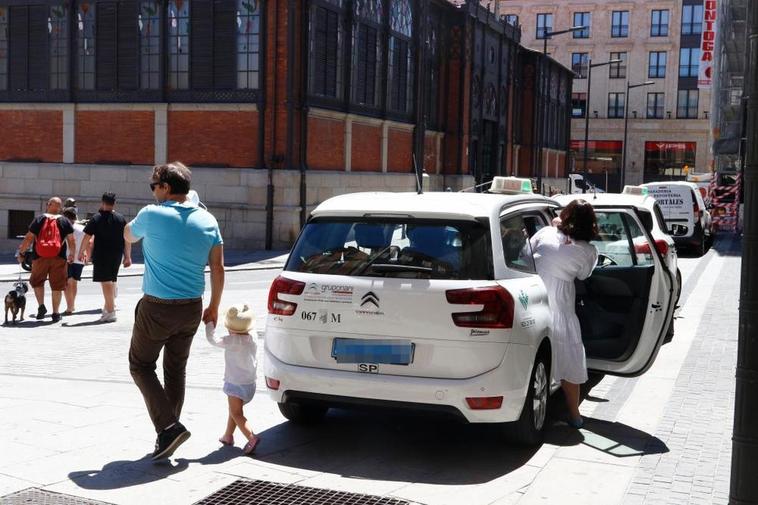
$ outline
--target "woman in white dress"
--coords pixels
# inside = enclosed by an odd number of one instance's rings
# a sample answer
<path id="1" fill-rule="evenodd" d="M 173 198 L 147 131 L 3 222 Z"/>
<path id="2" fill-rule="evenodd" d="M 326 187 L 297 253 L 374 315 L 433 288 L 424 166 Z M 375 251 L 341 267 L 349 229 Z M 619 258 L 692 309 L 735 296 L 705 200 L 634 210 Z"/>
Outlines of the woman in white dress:
<path id="1" fill-rule="evenodd" d="M 541 228 L 530 240 L 534 255 L 537 271 L 545 284 L 552 313 L 552 326 L 551 337 L 554 377 L 561 382 L 570 413 L 569 425 L 579 429 L 584 422 L 579 411 L 579 385 L 588 380 L 585 354 L 579 321 L 575 312 L 575 279 L 583 280 L 590 276 L 598 258 L 597 249 L 588 242 L 597 235 L 597 222 L 592 205 L 583 200 L 575 200 L 568 205 L 554 222 L 557 226 Z"/>

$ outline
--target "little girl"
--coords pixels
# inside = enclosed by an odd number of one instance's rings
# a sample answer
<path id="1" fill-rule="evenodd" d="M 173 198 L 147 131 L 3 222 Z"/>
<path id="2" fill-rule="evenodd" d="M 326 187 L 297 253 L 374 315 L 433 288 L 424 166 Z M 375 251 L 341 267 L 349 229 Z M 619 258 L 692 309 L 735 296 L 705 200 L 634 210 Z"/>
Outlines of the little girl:
<path id="1" fill-rule="evenodd" d="M 234 445 L 233 432 L 237 426 L 248 441 L 244 448 L 244 454 L 251 455 L 261 439 L 253 433 L 252 429 L 243 412 L 243 405 L 250 402 L 253 398 L 256 388 L 256 344 L 249 332 L 253 325 L 254 316 L 247 303 L 230 307 L 227 311 L 225 317 L 225 325 L 231 334 L 219 338 L 215 337 L 215 326 L 210 322 L 206 324 L 206 337 L 211 344 L 225 349 L 225 370 L 223 391 L 228 395 L 228 403 L 229 413 L 225 434 L 218 440 L 225 445 Z"/>

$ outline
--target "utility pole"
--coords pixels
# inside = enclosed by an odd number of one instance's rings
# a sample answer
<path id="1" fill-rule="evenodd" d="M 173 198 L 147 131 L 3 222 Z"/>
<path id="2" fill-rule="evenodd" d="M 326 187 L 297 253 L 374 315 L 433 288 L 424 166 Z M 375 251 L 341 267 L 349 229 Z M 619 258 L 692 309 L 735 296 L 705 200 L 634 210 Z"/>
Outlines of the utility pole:
<path id="1" fill-rule="evenodd" d="M 730 496 L 730 505 L 758 504 L 758 482 L 755 465 L 758 460 L 758 263 L 758 165 L 758 65 L 753 64 L 758 58 L 758 2 L 750 0 L 747 4 L 747 37 L 745 66 L 745 86 L 743 96 L 746 100 L 746 142 L 743 178 L 745 207 L 743 229 L 738 348 L 732 458 Z"/>

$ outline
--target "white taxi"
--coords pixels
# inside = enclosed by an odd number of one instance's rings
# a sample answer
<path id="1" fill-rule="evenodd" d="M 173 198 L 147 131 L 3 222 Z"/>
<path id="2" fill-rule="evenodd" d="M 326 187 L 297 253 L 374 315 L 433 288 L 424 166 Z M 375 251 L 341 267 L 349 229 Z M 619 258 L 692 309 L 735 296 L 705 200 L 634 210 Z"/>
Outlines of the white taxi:
<path id="1" fill-rule="evenodd" d="M 269 294 L 264 367 L 267 386 L 285 418 L 306 424 L 321 419 L 329 407 L 351 405 L 395 406 L 451 413 L 471 423 L 503 423 L 503 432 L 519 443 L 538 444 L 544 429 L 548 396 L 557 386 L 551 375 L 550 311 L 544 285 L 536 273 L 528 238 L 551 221 L 559 205 L 555 200 L 532 194 L 529 180 L 495 178 L 492 190 L 513 194 L 449 193 L 360 193 L 334 197 L 317 206 L 296 242 L 281 275 L 273 282 Z M 644 264 L 612 265 L 596 269 L 581 292 L 591 317 L 581 318 L 590 369 L 629 376 L 643 373 L 652 363 L 661 344 L 673 308 L 672 279 L 658 254 Z M 600 218 L 619 225 L 614 241 L 626 236 L 630 248 L 641 236 L 654 248 L 652 237 L 634 210 L 622 207 L 600 211 Z"/>

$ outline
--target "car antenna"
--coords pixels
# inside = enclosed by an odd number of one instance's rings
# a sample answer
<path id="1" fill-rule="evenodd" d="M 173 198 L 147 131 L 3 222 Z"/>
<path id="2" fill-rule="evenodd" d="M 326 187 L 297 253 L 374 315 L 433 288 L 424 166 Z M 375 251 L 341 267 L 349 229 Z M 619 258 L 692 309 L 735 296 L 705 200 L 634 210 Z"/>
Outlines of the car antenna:
<path id="1" fill-rule="evenodd" d="M 416 180 L 416 186 L 417 194 L 421 195 L 422 193 L 423 195 L 423 187 L 422 183 L 418 169 L 415 153 L 414 153 L 412 158 L 414 171 Z"/>

